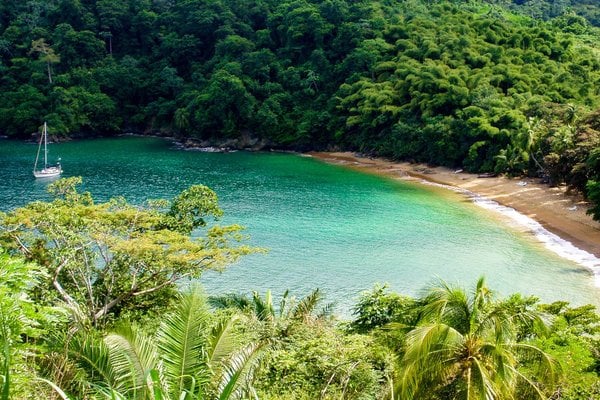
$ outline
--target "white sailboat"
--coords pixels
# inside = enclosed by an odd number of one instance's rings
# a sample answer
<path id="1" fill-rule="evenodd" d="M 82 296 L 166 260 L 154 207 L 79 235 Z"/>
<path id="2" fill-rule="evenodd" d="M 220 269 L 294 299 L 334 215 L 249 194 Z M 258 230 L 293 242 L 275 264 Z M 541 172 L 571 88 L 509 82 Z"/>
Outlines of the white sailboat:
<path id="1" fill-rule="evenodd" d="M 34 166 L 33 173 L 36 178 L 46 178 L 59 176 L 63 172 L 60 164 L 60 158 L 56 165 L 52 166 L 48 166 L 47 159 L 47 125 L 45 121 L 43 131 L 39 144 Z M 37 170 L 37 166 L 41 149 L 42 141 L 44 146 L 44 166 L 41 170 Z"/>

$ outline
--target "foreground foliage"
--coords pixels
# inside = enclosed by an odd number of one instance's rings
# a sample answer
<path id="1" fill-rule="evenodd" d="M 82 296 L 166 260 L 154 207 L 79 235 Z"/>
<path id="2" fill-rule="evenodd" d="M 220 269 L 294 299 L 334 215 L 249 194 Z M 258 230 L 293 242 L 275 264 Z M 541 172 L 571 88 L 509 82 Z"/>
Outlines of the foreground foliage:
<path id="1" fill-rule="evenodd" d="M 153 335 L 143 331 L 142 327 L 124 325 L 116 331 L 100 337 L 89 334 L 76 337 L 68 345 L 70 356 L 85 373 L 84 392 L 77 397 L 162 400 L 173 399 L 239 399 L 252 392 L 250 384 L 259 351 L 259 345 L 243 340 L 236 328 L 239 321 L 235 316 L 215 317 L 208 310 L 202 293 L 194 289 L 188 292 L 178 295 L 174 302 L 173 310 L 166 314 L 158 330 Z M 73 387 L 73 383 L 64 381 L 60 385 Z"/>
<path id="2" fill-rule="evenodd" d="M 471 292 L 442 282 L 425 289 L 421 296 L 414 298 L 388 292 L 384 285 L 362 294 L 354 310 L 354 320 L 347 322 L 335 320 L 319 289 L 297 299 L 287 291 L 276 301 L 268 290 L 265 295 L 228 294 L 206 298 L 197 287 L 171 277 L 198 277 L 205 268 L 221 266 L 254 249 L 233 245 L 239 228 L 206 227 L 207 217 L 220 215 L 214 193 L 205 187 L 190 187 L 171 202 L 156 202 L 147 207 L 134 207 L 119 199 L 96 205 L 89 194 L 74 190 L 79 179 L 66 179 L 49 186 L 56 198 L 49 202 L 35 202 L 0 216 L 2 247 L 0 258 L 0 399 L 110 399 L 129 400 L 262 398 L 270 400 L 313 399 L 468 399 L 507 400 L 596 398 L 600 393 L 600 317 L 592 306 L 571 307 L 563 301 L 542 306 L 537 299 L 516 294 L 504 299 L 495 297 L 481 277 Z M 130 293 L 138 282 L 143 282 L 138 296 Z M 100 299 L 105 311 L 94 320 Z"/>
<path id="3" fill-rule="evenodd" d="M 95 203 L 89 193 L 79 193 L 75 187 L 82 182 L 80 178 L 66 178 L 51 184 L 48 189 L 56 198 L 50 202 L 35 202 L 0 216 L 0 240 L 5 248 L 10 249 L 47 268 L 48 274 L 45 290 L 39 293 L 39 299 L 50 299 L 57 297 L 69 308 L 83 325 L 100 326 L 121 315 L 136 318 L 168 304 L 170 299 L 177 291 L 177 284 L 185 279 L 198 278 L 204 270 L 221 268 L 253 250 L 249 246 L 235 244 L 243 239 L 240 225 L 206 227 L 203 235 L 191 236 L 192 231 L 206 226 L 208 218 L 218 218 L 223 212 L 218 208 L 216 193 L 203 186 L 194 186 L 184 191 L 172 201 L 152 201 L 141 207 L 130 205 L 120 197 L 104 203 Z"/>
<path id="4" fill-rule="evenodd" d="M 330 318 L 306 318 L 294 313 L 280 314 L 275 307 L 273 317 L 262 317 L 250 308 L 209 311 L 203 294 L 196 289 L 186 290 L 176 296 L 170 306 L 160 306 L 158 328 L 136 324 L 125 318 L 117 318 L 113 328 L 99 329 L 81 326 L 75 333 L 67 322 L 67 314 L 56 309 L 37 309 L 37 318 L 19 318 L 20 328 L 1 319 L 2 332 L 13 332 L 12 337 L 1 336 L 2 344 L 10 350 L 11 358 L 4 358 L 3 380 L 6 398 L 19 399 L 39 398 L 74 399 L 234 399 L 238 398 L 291 399 L 450 399 L 473 398 L 490 399 L 591 398 L 599 393 L 600 356 L 596 351 L 600 318 L 591 307 L 570 308 L 565 302 L 539 306 L 535 299 L 514 295 L 506 299 L 495 299 L 481 279 L 471 294 L 444 283 L 430 288 L 419 298 L 411 299 L 376 289 L 363 295 L 361 303 L 382 304 L 373 308 L 357 307 L 357 317 L 351 325 L 341 324 Z M 358 321 L 377 321 L 368 314 L 378 315 L 385 307 L 392 318 L 356 332 L 351 326 Z M 1 263 L 17 270 L 35 266 L 5 255 Z M 31 282 L 28 276 L 15 274 L 12 281 Z M 10 291 L 11 285 L 2 282 L 0 289 Z M 31 336 L 14 335 L 18 332 L 31 332 Z M 22 357 L 34 351 L 37 357 Z M 269 304 L 268 297 L 256 301 Z M 3 296 L 3 304 L 12 300 Z"/>
<path id="5" fill-rule="evenodd" d="M 67 314 L 59 308 L 46 306 L 32 300 L 33 294 L 47 276 L 45 269 L 33 263 L 29 263 L 18 257 L 12 257 L 5 253 L 0 251 L 0 398 L 4 400 L 11 398 L 29 398 L 29 385 L 36 377 L 36 371 L 33 361 L 45 352 L 43 337 L 51 333 L 53 326 L 60 326 L 66 318 Z"/>
<path id="6" fill-rule="evenodd" d="M 518 331 L 526 327 L 529 336 L 535 334 L 535 323 L 543 324 L 538 314 L 527 307 L 516 307 L 510 302 L 498 302 L 493 300 L 491 291 L 480 278 L 472 294 L 468 295 L 464 290 L 443 284 L 430 290 L 424 299 L 419 324 L 406 335 L 406 349 L 401 362 L 403 366 L 399 383 L 399 399 L 435 399 L 445 397 L 460 399 L 477 399 L 546 398 L 547 388 L 552 388 L 559 373 L 559 364 L 545 353 L 527 341 L 519 338 Z M 521 368 L 524 363 L 527 369 Z"/>

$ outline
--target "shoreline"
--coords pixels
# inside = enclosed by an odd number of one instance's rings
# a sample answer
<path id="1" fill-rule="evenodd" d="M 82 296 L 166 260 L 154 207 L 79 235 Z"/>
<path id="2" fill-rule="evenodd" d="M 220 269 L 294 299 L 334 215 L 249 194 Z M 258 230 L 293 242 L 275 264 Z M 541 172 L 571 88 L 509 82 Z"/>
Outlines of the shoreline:
<path id="1" fill-rule="evenodd" d="M 424 164 L 395 161 L 379 158 L 365 157 L 352 152 L 344 151 L 333 152 L 311 151 L 305 153 L 289 152 L 311 156 L 322 161 L 347 167 L 353 169 L 397 179 L 423 183 L 430 182 L 461 193 L 467 198 L 474 202 L 478 196 L 496 202 L 500 205 L 511 208 L 536 222 L 553 234 L 600 259 L 600 222 L 594 220 L 586 212 L 589 208 L 588 203 L 579 196 L 566 194 L 566 187 L 551 187 L 533 178 L 511 178 L 499 176 L 481 178 L 476 174 L 454 171 L 445 167 L 432 167 Z M 176 137 L 160 135 L 152 135 L 127 132 L 115 136 L 132 136 L 161 138 L 177 144 L 181 149 L 190 150 L 226 152 L 240 149 L 221 145 L 217 146 L 201 147 L 205 143 L 186 142 Z M 254 149 L 250 147 L 241 149 L 247 151 L 283 151 L 269 148 Z M 70 140 L 95 139 L 100 137 L 86 138 L 71 137 Z M 600 263 L 596 274 L 600 287 Z"/>
<path id="2" fill-rule="evenodd" d="M 480 197 L 497 203 L 501 206 L 512 208 L 521 214 L 538 223 L 548 231 L 578 248 L 600 259 L 600 222 L 594 221 L 586 212 L 589 207 L 587 202 L 577 196 L 567 194 L 565 187 L 552 187 L 539 183 L 533 178 L 484 177 L 443 167 L 431 167 L 424 164 L 414 164 L 383 159 L 364 157 L 351 152 L 310 152 L 306 154 L 322 161 L 347 167 L 353 169 L 397 179 L 423 183 L 430 182 L 461 193 L 472 201 Z"/>

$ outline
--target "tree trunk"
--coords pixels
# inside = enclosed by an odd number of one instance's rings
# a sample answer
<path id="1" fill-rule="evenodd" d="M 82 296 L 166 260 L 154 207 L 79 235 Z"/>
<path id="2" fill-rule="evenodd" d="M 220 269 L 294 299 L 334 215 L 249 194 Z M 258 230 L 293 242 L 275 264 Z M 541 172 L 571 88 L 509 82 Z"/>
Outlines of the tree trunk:
<path id="1" fill-rule="evenodd" d="M 47 67 L 49 82 L 50 83 L 52 84 L 53 83 L 52 80 L 51 70 L 51 66 L 50 62 L 47 62 Z"/>

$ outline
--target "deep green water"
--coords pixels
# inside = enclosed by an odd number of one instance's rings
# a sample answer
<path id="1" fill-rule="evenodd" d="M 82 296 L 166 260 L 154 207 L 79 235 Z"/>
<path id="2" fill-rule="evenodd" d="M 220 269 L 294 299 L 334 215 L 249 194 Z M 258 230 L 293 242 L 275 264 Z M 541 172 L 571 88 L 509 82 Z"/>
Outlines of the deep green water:
<path id="1" fill-rule="evenodd" d="M 371 288 L 377 282 L 387 282 L 393 290 L 413 295 L 439 278 L 467 286 L 473 285 L 478 276 L 485 275 L 491 287 L 505 295 L 516 291 L 539 296 L 545 301 L 564 299 L 578 304 L 589 303 L 600 304 L 600 290 L 593 285 L 592 274 L 585 268 L 563 259 L 548 251 L 532 237 L 502 223 L 494 216 L 449 191 L 364 174 L 292 154 L 264 153 L 208 153 L 178 150 L 171 142 L 152 138 L 125 137 L 51 144 L 51 160 L 61 155 L 66 176 L 83 176 L 85 190 L 89 190 L 98 201 L 122 194 L 131 202 L 139 202 L 147 198 L 170 198 L 192 184 L 206 184 L 216 191 L 226 215 L 221 223 L 239 223 L 247 227 L 251 244 L 269 249 L 269 254 L 249 256 L 223 273 L 206 273 L 202 279 L 209 293 L 234 291 L 241 292 L 273 290 L 278 295 L 288 288 L 299 296 L 317 287 L 325 290 L 328 300 L 338 303 L 337 312 L 347 315 L 360 292 Z M 46 199 L 45 182 L 36 181 L 31 174 L 36 145 L 10 141 L 0 141 L 0 210 L 7 210 L 37 199 Z"/>

